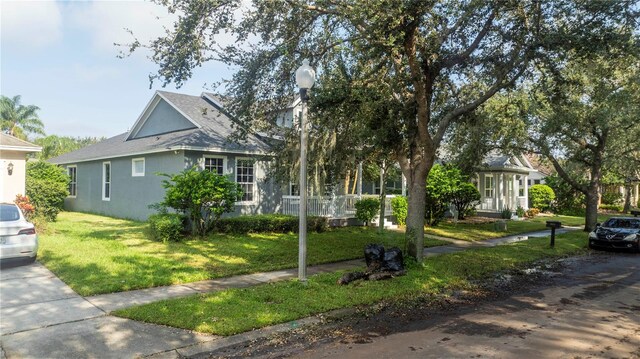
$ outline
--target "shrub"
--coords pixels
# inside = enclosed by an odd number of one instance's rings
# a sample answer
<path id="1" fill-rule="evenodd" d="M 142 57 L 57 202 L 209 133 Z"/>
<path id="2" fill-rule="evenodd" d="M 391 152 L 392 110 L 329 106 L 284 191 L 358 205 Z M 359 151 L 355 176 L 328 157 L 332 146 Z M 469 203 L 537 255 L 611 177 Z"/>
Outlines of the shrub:
<path id="1" fill-rule="evenodd" d="M 152 239 L 156 241 L 160 241 L 165 243 L 171 241 L 179 241 L 182 237 L 184 230 L 184 216 L 173 213 L 159 213 L 150 216 L 148 220 L 150 234 Z"/>
<path id="2" fill-rule="evenodd" d="M 41 216 L 49 221 L 55 221 L 57 214 L 63 209 L 64 199 L 69 195 L 68 188 L 69 178 L 62 168 L 46 162 L 40 161 L 27 163 L 26 180 L 26 194 L 35 208 L 34 216 Z"/>
<path id="3" fill-rule="evenodd" d="M 364 221 L 368 225 L 379 212 L 380 205 L 380 201 L 376 198 L 366 198 L 359 200 L 355 203 L 356 213 L 355 215 L 357 219 Z"/>
<path id="4" fill-rule="evenodd" d="M 605 205 L 621 205 L 623 201 L 623 195 L 620 193 L 613 193 L 607 192 L 602 194 L 601 199 L 601 203 Z"/>
<path id="5" fill-rule="evenodd" d="M 457 210 L 459 219 L 464 219 L 466 214 L 469 209 L 474 207 L 481 202 L 480 201 L 481 196 L 475 185 L 471 183 L 464 182 L 459 185 L 459 187 L 454 190 L 451 195 L 451 201 Z"/>
<path id="6" fill-rule="evenodd" d="M 540 213 L 540 210 L 536 208 L 530 208 L 530 209 L 526 211 L 525 216 L 529 218 L 532 218 L 536 216 Z"/>
<path id="7" fill-rule="evenodd" d="M 406 225 L 406 219 L 408 211 L 408 204 L 406 196 L 397 196 L 391 199 L 392 214 L 396 217 L 398 224 L 402 225 Z"/>
<path id="8" fill-rule="evenodd" d="M 512 217 L 513 213 L 513 212 L 509 207 L 505 207 L 501 212 L 501 218 L 504 219 L 509 219 Z"/>
<path id="9" fill-rule="evenodd" d="M 516 210 L 516 214 L 519 218 L 523 218 L 525 215 L 525 211 L 523 207 L 519 206 L 518 206 Z"/>
<path id="10" fill-rule="evenodd" d="M 222 218 L 215 222 L 214 226 L 215 232 L 236 234 L 257 233 L 283 233 L 298 232 L 299 222 L 299 217 L 286 215 L 274 214 L 267 214 L 263 215 L 258 215 Z M 328 222 L 327 218 L 321 217 L 307 217 L 307 230 L 314 232 L 324 232 L 328 226 Z"/>
<path id="11" fill-rule="evenodd" d="M 234 203 L 242 198 L 242 191 L 239 185 L 228 178 L 209 171 L 197 171 L 195 167 L 174 175 L 163 174 L 170 179 L 163 181 L 163 186 L 166 190 L 164 200 L 159 205 L 172 208 L 188 216 L 192 234 L 203 235 L 212 229 L 214 222 L 218 220 L 223 213 L 234 211 Z"/>
<path id="12" fill-rule="evenodd" d="M 553 189 L 556 199 L 552 202 L 551 209 L 555 214 L 574 215 L 584 215 L 585 211 L 585 196 L 582 192 L 578 191 L 572 186 L 557 175 L 550 175 L 545 178 L 545 183 Z"/>
<path id="13" fill-rule="evenodd" d="M 435 226 L 443 219 L 451 200 L 452 194 L 459 184 L 461 180 L 461 175 L 459 170 L 453 167 L 436 164 L 432 168 L 429 174 L 426 186 L 425 213 L 426 225 Z"/>
<path id="14" fill-rule="evenodd" d="M 530 187 L 529 192 L 529 200 L 532 208 L 537 208 L 542 211 L 545 211 L 549 209 L 551 205 L 551 203 L 555 198 L 555 194 L 552 188 L 547 185 L 543 184 L 537 184 Z"/>
<path id="15" fill-rule="evenodd" d="M 35 208 L 31 202 L 28 196 L 25 196 L 18 194 L 15 199 L 14 202 L 21 210 L 23 214 L 27 220 L 31 220 L 35 215 Z"/>
<path id="16" fill-rule="evenodd" d="M 618 212 L 622 212 L 623 211 L 623 207 L 622 205 L 614 204 L 601 204 L 599 207 L 600 209 L 614 211 Z"/>

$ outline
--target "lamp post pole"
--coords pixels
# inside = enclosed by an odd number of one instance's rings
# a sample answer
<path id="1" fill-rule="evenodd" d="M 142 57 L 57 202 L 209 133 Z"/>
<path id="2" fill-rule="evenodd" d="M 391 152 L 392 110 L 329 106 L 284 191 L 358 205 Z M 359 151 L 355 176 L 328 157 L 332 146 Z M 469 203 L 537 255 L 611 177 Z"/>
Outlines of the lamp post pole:
<path id="1" fill-rule="evenodd" d="M 315 79 L 315 71 L 309 66 L 309 62 L 306 58 L 296 72 L 296 82 L 299 88 L 301 101 L 301 110 L 299 122 L 300 126 L 300 163 L 299 186 L 300 197 L 299 210 L 299 254 L 298 279 L 302 282 L 306 282 L 307 228 L 307 127 L 306 123 L 307 119 L 307 90 L 312 87 Z"/>

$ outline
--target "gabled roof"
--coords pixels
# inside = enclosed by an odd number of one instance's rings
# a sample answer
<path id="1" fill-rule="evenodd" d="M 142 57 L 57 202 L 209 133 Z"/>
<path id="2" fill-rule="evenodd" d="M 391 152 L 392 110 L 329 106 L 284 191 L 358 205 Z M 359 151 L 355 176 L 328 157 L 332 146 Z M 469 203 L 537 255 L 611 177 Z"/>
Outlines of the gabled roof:
<path id="1" fill-rule="evenodd" d="M 269 145 L 258 136 L 253 134 L 248 134 L 245 142 L 239 143 L 230 140 L 234 132 L 234 124 L 232 120 L 203 96 L 193 96 L 162 91 L 158 90 L 130 131 L 75 151 L 50 159 L 52 163 L 62 164 L 96 160 L 178 150 L 190 150 L 244 154 L 267 154 L 270 150 Z M 193 123 L 195 127 L 138 138 L 134 138 L 136 131 L 140 130 L 149 116 L 160 101 L 164 101 L 170 105 L 189 121 Z"/>
<path id="2" fill-rule="evenodd" d="M 26 141 L 20 139 L 5 133 L 0 133 L 0 150 L 5 151 L 12 151 L 32 153 L 35 152 L 39 152 L 43 149 L 41 147 Z"/>
<path id="3" fill-rule="evenodd" d="M 536 171 L 536 169 L 532 167 L 528 160 L 522 156 L 505 155 L 495 149 L 487 154 L 483 160 L 482 164 L 485 170 L 498 171 L 510 171 L 527 173 L 529 172 Z"/>

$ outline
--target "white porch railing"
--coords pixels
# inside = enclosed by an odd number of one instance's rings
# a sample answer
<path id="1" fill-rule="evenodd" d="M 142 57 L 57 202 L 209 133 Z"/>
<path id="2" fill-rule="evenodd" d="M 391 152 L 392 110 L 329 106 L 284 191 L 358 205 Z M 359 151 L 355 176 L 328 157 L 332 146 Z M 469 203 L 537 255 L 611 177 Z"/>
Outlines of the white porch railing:
<path id="1" fill-rule="evenodd" d="M 500 211 L 504 208 L 509 207 L 512 211 L 516 210 L 518 206 L 523 207 L 521 208 L 527 209 L 527 198 L 525 197 L 518 196 L 511 201 L 511 203 L 503 203 L 501 207 L 500 204 L 496 205 L 494 203 L 494 198 L 486 198 L 482 199 L 480 204 L 476 206 L 476 210 L 487 211 Z"/>
<path id="2" fill-rule="evenodd" d="M 307 198 L 307 214 L 311 216 L 317 216 L 335 218 L 351 218 L 355 217 L 355 203 L 362 198 L 380 198 L 376 195 L 336 195 L 334 196 L 311 196 Z M 291 215 L 299 215 L 300 196 L 283 196 L 282 201 L 282 214 Z M 388 195 L 385 199 L 385 216 L 391 215 L 391 198 L 396 197 L 393 195 Z"/>

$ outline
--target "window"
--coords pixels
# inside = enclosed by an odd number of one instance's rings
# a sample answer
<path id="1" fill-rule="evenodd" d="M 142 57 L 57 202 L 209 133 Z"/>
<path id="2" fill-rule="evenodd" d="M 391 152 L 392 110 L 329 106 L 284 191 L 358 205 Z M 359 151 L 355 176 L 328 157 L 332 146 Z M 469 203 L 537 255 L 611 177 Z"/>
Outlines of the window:
<path id="1" fill-rule="evenodd" d="M 540 184 L 541 182 L 541 180 L 539 179 L 535 179 L 534 182 L 534 184 Z"/>
<path id="2" fill-rule="evenodd" d="M 204 156 L 204 170 L 207 170 L 218 174 L 219 175 L 223 175 L 224 173 L 224 157 L 223 157 Z"/>
<path id="3" fill-rule="evenodd" d="M 103 165 L 103 173 L 102 198 L 103 200 L 108 201 L 110 200 L 111 178 L 111 166 L 110 162 L 104 162 Z"/>
<path id="4" fill-rule="evenodd" d="M 75 166 L 68 166 L 67 169 L 67 173 L 70 179 L 70 181 L 68 187 L 69 197 L 74 197 L 74 199 L 77 195 L 77 167 Z"/>
<path id="5" fill-rule="evenodd" d="M 254 171 L 254 161 L 250 159 L 237 159 L 236 164 L 236 181 L 241 187 L 243 191 L 243 196 L 241 200 L 243 202 L 250 202 L 254 200 L 254 184 L 255 180 Z"/>
<path id="6" fill-rule="evenodd" d="M 133 159 L 132 160 L 132 175 L 133 177 L 144 176 L 145 174 L 145 158 L 135 158 Z"/>
<path id="7" fill-rule="evenodd" d="M 494 195 L 494 180 L 493 175 L 485 175 L 485 184 L 484 189 L 485 193 L 485 197 L 491 197 L 491 199 Z"/>

